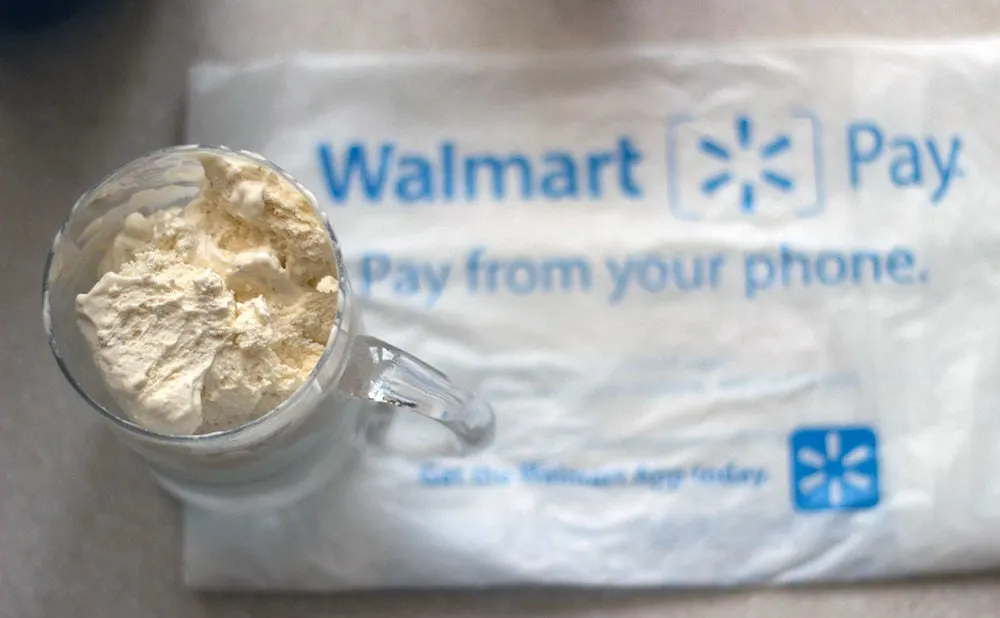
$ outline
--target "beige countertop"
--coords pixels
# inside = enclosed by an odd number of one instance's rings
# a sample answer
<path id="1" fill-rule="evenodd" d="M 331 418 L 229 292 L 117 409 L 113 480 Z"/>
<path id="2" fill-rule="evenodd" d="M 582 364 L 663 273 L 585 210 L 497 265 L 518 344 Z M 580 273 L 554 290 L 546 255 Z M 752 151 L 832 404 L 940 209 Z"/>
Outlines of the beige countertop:
<path id="1" fill-rule="evenodd" d="M 197 59 L 238 59 L 294 50 L 515 49 L 569 49 L 696 41 L 763 40 L 860 35 L 927 37 L 989 33 L 1000 27 L 1000 0 L 968 0 L 962 3 L 880 0 L 124 0 L 95 6 L 54 29 L 27 36 L 0 36 L 0 251 L 4 294 L 0 298 L 0 617 L 69 616 L 219 616 L 408 616 L 596 615 L 705 618 L 882 616 L 887 617 L 1000 616 L 1000 579 L 990 576 L 874 586 L 708 593 L 539 591 L 390 593 L 319 597 L 194 595 L 180 585 L 180 509 L 156 489 L 144 473 L 89 412 L 57 371 L 44 339 L 39 316 L 41 270 L 49 240 L 75 197 L 102 174 L 140 153 L 180 140 L 186 69 Z"/>

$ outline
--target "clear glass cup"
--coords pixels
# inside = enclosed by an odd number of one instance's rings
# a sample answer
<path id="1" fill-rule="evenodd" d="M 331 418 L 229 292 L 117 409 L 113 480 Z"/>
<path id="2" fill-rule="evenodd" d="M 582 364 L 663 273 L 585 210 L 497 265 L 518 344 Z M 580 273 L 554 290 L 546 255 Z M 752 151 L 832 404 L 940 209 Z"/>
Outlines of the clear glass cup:
<path id="1" fill-rule="evenodd" d="M 124 165 L 79 198 L 55 238 L 46 264 L 43 286 L 43 319 L 53 353 L 66 378 L 107 423 L 122 442 L 141 456 L 161 486 L 185 502 L 215 509 L 282 506 L 317 490 L 346 468 L 365 444 L 385 447 L 386 432 L 397 412 L 413 413 L 435 422 L 453 438 L 437 454 L 463 454 L 481 449 L 492 443 L 495 416 L 487 402 L 452 384 L 444 374 L 406 352 L 365 334 L 357 301 L 353 296 L 337 238 L 312 194 L 286 172 L 257 154 L 214 146 L 180 146 L 157 151 Z M 107 389 L 76 321 L 75 296 L 90 290 L 97 280 L 98 264 L 129 213 L 146 213 L 187 203 L 199 193 L 205 181 L 198 156 L 207 153 L 247 161 L 272 169 L 304 194 L 325 223 L 335 254 L 340 297 L 333 330 L 321 359 L 305 383 L 285 402 L 259 418 L 235 429 L 200 435 L 170 435 L 154 432 L 130 421 Z"/>

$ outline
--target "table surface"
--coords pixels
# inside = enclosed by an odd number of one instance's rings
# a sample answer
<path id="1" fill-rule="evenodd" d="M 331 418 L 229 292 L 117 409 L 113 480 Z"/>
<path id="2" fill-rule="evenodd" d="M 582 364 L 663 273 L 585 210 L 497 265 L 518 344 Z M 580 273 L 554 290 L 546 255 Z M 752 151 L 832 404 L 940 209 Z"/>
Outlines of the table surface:
<path id="1" fill-rule="evenodd" d="M 303 49 L 339 51 L 579 49 L 658 44 L 866 36 L 926 38 L 989 33 L 1000 25 L 1000 0 L 967 0 L 963 3 L 884 0 L 278 0 L 109 0 L 95 4 L 58 27 L 29 35 L 0 35 L 0 256 L 4 294 L 0 295 L 0 616 L 169 616 L 174 617 L 423 616 L 598 615 L 705 618 L 810 616 L 816 618 L 862 615 L 892 618 L 1000 615 L 1000 577 L 990 576 L 868 586 L 742 591 L 724 593 L 551 591 L 385 593 L 314 597 L 198 595 L 185 590 L 180 582 L 180 513 L 80 402 L 58 372 L 45 343 L 39 317 L 41 268 L 50 239 L 75 197 L 101 175 L 136 155 L 181 140 L 186 69 L 198 59 L 239 59 Z"/>

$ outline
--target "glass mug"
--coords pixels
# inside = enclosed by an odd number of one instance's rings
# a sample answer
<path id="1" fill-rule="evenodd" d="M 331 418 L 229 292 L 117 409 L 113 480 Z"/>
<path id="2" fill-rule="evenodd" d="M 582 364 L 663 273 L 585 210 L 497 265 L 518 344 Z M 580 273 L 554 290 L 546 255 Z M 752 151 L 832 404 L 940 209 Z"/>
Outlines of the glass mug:
<path id="1" fill-rule="evenodd" d="M 211 146 L 178 146 L 157 151 L 124 165 L 79 198 L 55 238 L 46 264 L 43 286 L 43 319 L 53 353 L 67 380 L 107 422 L 120 440 L 142 458 L 160 485 L 186 503 L 217 509 L 285 505 L 313 492 L 349 466 L 364 444 L 386 447 L 386 433 L 397 411 L 407 411 L 432 420 L 451 433 L 450 453 L 463 454 L 482 449 L 492 443 L 495 420 L 489 403 L 452 384 L 444 374 L 406 352 L 365 334 L 357 301 L 352 294 L 338 240 L 312 194 L 286 172 L 257 154 Z M 99 262 L 128 215 L 186 204 L 198 194 L 205 180 L 198 155 L 211 154 L 265 166 L 298 189 L 309 201 L 326 226 L 335 256 L 339 286 L 339 302 L 329 343 L 309 378 L 289 399 L 254 421 L 233 429 L 200 435 L 171 435 L 154 432 L 129 420 L 107 389 L 77 323 L 74 300 L 96 283 Z"/>

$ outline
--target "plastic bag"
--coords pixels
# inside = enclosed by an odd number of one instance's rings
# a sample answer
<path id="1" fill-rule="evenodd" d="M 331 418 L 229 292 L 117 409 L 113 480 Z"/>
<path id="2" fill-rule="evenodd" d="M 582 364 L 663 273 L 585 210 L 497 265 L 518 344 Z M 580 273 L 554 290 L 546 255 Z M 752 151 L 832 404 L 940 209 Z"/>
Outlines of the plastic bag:
<path id="1" fill-rule="evenodd" d="M 371 329 L 490 394 L 499 414 L 496 447 L 472 460 L 424 460 L 369 453 L 331 490 L 287 511 L 238 516 L 186 511 L 184 576 L 191 587 L 333 591 L 363 588 L 532 584 L 679 586 L 876 578 L 1000 565 L 1000 274 L 1000 164 L 1000 128 L 993 103 L 1000 98 L 1000 48 L 992 40 L 946 44 L 790 46 L 534 56 L 338 57 L 304 56 L 245 65 L 203 65 L 192 73 L 187 138 L 260 151 L 314 190 L 339 235 Z"/>

